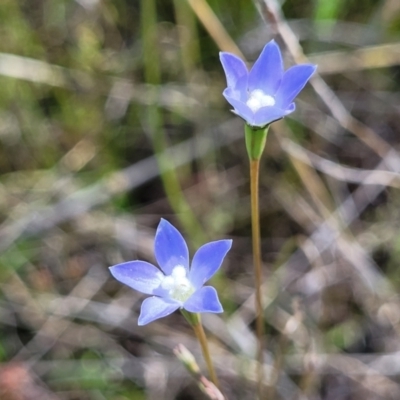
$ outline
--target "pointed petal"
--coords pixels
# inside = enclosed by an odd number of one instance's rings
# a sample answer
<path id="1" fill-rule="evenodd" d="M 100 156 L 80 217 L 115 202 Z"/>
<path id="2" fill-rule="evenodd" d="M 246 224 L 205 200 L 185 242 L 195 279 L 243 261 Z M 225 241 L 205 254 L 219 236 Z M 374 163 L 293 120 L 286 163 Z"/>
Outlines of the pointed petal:
<path id="1" fill-rule="evenodd" d="M 235 92 L 239 93 L 238 94 L 238 98 L 243 101 L 246 102 L 248 98 L 248 91 L 247 87 L 248 83 L 248 76 L 246 75 L 244 76 L 243 76 L 238 79 L 234 88 Z"/>
<path id="2" fill-rule="evenodd" d="M 254 115 L 250 108 L 244 103 L 241 101 L 234 98 L 229 95 L 229 89 L 226 89 L 223 93 L 223 94 L 225 98 L 234 108 L 234 112 L 241 117 L 246 121 L 249 123 L 253 120 Z"/>
<path id="3" fill-rule="evenodd" d="M 142 261 L 130 261 L 113 266 L 109 268 L 114 278 L 123 283 L 136 290 L 146 294 L 155 294 L 156 289 L 158 288 L 164 276 L 161 271 L 152 264 Z"/>
<path id="4" fill-rule="evenodd" d="M 288 107 L 299 93 L 304 87 L 315 71 L 317 67 L 315 65 L 307 64 L 303 64 L 301 65 L 297 65 L 292 67 L 286 71 L 282 79 L 282 82 L 276 94 L 276 106 L 284 109 Z"/>
<path id="5" fill-rule="evenodd" d="M 169 315 L 179 308 L 180 304 L 176 302 L 172 302 L 159 297 L 151 297 L 144 300 L 141 307 L 141 312 L 138 321 L 138 325 L 142 326 L 147 324 L 155 320 Z"/>
<path id="6" fill-rule="evenodd" d="M 187 272 L 189 265 L 189 258 L 187 245 L 183 237 L 177 229 L 167 221 L 165 219 L 161 219 L 156 232 L 154 248 L 155 256 L 160 267 L 166 275 L 170 275 L 174 267 L 180 265 L 186 268 Z"/>
<path id="7" fill-rule="evenodd" d="M 190 272 L 188 277 L 193 286 L 197 289 L 203 286 L 205 282 L 211 278 L 220 267 L 227 253 L 230 249 L 232 244 L 232 240 L 221 240 L 208 243 L 199 248 L 194 256 L 191 267 Z"/>
<path id="8" fill-rule="evenodd" d="M 294 102 L 290 104 L 289 105 L 286 109 L 286 115 L 288 115 L 290 113 L 294 112 L 296 110 L 296 106 Z"/>
<path id="9" fill-rule="evenodd" d="M 238 57 L 232 54 L 225 52 L 220 52 L 220 60 L 222 64 L 226 77 L 228 87 L 235 87 L 238 80 L 243 77 L 247 76 L 248 70 L 244 62 Z"/>
<path id="10" fill-rule="evenodd" d="M 209 286 L 206 286 L 195 292 L 184 304 L 183 308 L 189 312 L 198 313 L 206 312 L 215 313 L 220 313 L 224 311 L 218 297 L 217 291 L 213 287 Z"/>
<path id="11" fill-rule="evenodd" d="M 264 107 L 257 111 L 254 117 L 254 126 L 257 126 L 262 127 L 272 123 L 273 122 L 282 118 L 290 113 L 294 111 L 294 108 L 283 110 L 276 107 L 270 107 Z"/>
<path id="12" fill-rule="evenodd" d="M 248 88 L 250 92 L 256 89 L 261 89 L 265 94 L 274 95 L 280 85 L 283 74 L 283 63 L 280 49 L 273 39 L 265 46 L 259 57 L 256 61 L 249 74 L 248 83 Z"/>
<path id="13" fill-rule="evenodd" d="M 241 93 L 233 88 L 229 88 L 228 86 L 223 92 L 224 97 L 228 97 L 232 99 L 240 102 L 244 102 L 241 98 Z"/>
<path id="14" fill-rule="evenodd" d="M 224 93 L 228 95 L 228 96 L 245 103 L 248 99 L 247 84 L 247 76 L 244 76 L 238 80 L 236 86 L 234 87 L 227 87 L 224 91 Z"/>

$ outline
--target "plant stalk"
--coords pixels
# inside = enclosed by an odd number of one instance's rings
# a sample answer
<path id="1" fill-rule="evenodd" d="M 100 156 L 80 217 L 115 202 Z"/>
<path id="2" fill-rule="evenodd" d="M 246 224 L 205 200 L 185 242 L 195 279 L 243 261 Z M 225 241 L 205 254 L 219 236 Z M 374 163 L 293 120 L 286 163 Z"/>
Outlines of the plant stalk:
<path id="1" fill-rule="evenodd" d="M 193 329 L 199 342 L 200 343 L 204 359 L 205 359 L 209 373 L 210 378 L 212 382 L 213 382 L 215 386 L 219 387 L 219 383 L 218 380 L 210 354 L 208 344 L 208 342 L 201 322 L 197 323 L 199 324 L 193 326 Z"/>
<path id="2" fill-rule="evenodd" d="M 218 380 L 213 364 L 212 359 L 210 355 L 207 338 L 204 331 L 201 321 L 200 314 L 187 312 L 186 310 L 181 309 L 181 312 L 185 318 L 189 323 L 191 325 L 200 344 L 203 356 L 207 366 L 209 372 L 209 376 L 214 385 L 219 388 L 219 384 Z"/>
<path id="3" fill-rule="evenodd" d="M 257 353 L 257 374 L 258 396 L 260 400 L 262 399 L 263 385 L 263 335 L 264 331 L 263 326 L 263 319 L 262 296 L 261 290 L 262 280 L 262 265 L 261 256 L 260 233 L 259 206 L 259 174 L 260 158 L 256 159 L 250 159 L 250 180 L 251 202 L 252 239 L 253 251 L 253 257 L 255 273 L 255 297 L 256 319 Z"/>

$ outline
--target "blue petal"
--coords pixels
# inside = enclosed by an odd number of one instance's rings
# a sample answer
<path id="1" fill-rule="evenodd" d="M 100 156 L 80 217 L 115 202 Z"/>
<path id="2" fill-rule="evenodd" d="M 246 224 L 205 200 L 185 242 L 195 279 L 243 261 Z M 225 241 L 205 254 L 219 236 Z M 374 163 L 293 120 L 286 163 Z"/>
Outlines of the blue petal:
<path id="1" fill-rule="evenodd" d="M 248 83 L 248 87 L 250 92 L 256 89 L 261 89 L 265 94 L 274 95 L 280 85 L 283 73 L 283 64 L 280 49 L 273 39 L 264 48 L 258 59 L 256 61 L 249 74 Z"/>
<path id="2" fill-rule="evenodd" d="M 288 114 L 294 112 L 296 108 L 296 106 L 294 102 L 290 104 L 289 105 L 286 109 L 286 113 Z"/>
<path id="3" fill-rule="evenodd" d="M 162 298 L 158 297 L 151 297 L 144 300 L 141 307 L 141 312 L 138 321 L 138 325 L 145 325 L 155 320 L 169 315 L 179 308 L 180 304 L 176 302 L 166 300 Z"/>
<path id="4" fill-rule="evenodd" d="M 223 93 L 223 94 L 225 98 L 234 108 L 234 112 L 241 117 L 246 121 L 249 123 L 253 120 L 254 113 L 252 111 L 246 104 L 239 100 L 230 96 L 230 92 L 228 87 Z"/>
<path id="5" fill-rule="evenodd" d="M 223 95 L 226 97 L 228 97 L 240 102 L 244 102 L 241 97 L 241 92 L 232 88 L 228 87 L 223 91 Z"/>
<path id="6" fill-rule="evenodd" d="M 193 286 L 197 289 L 203 286 L 205 282 L 211 278 L 220 267 L 227 253 L 230 249 L 232 244 L 232 240 L 221 240 L 208 243 L 199 248 L 194 256 L 190 272 L 188 277 Z"/>
<path id="7" fill-rule="evenodd" d="M 161 271 L 152 264 L 142 261 L 130 261 L 110 267 L 110 271 L 114 278 L 136 290 L 146 294 L 155 294 L 164 276 Z"/>
<path id="8" fill-rule="evenodd" d="M 242 100 L 242 101 L 246 102 L 248 98 L 248 77 L 247 75 L 238 79 L 234 88 L 235 92 L 237 92 L 239 96 L 238 99 Z"/>
<path id="9" fill-rule="evenodd" d="M 247 77 L 243 77 L 238 80 L 238 81 L 235 87 L 229 87 L 224 90 L 223 94 L 240 101 L 245 103 L 248 99 L 247 82 Z"/>
<path id="10" fill-rule="evenodd" d="M 228 87 L 235 87 L 238 80 L 246 75 L 247 78 L 248 71 L 246 66 L 244 62 L 238 57 L 232 54 L 224 52 L 220 52 L 220 60 L 222 64 L 226 77 Z"/>
<path id="11" fill-rule="evenodd" d="M 317 67 L 315 65 L 307 64 L 303 64 L 301 65 L 297 65 L 292 67 L 286 71 L 282 79 L 282 82 L 276 94 L 276 106 L 284 109 L 288 107 L 289 105 L 304 87 L 315 71 Z"/>
<path id="12" fill-rule="evenodd" d="M 254 122 L 254 126 L 263 127 L 273 122 L 282 118 L 294 110 L 283 110 L 276 107 L 270 106 L 266 106 L 268 107 L 263 107 L 256 112 L 253 120 Z"/>
<path id="13" fill-rule="evenodd" d="M 183 308 L 189 312 L 198 313 L 206 312 L 215 313 L 219 313 L 223 312 L 222 306 L 218 298 L 218 294 L 214 288 L 209 286 L 206 286 L 195 292 L 184 304 Z"/>
<path id="14" fill-rule="evenodd" d="M 164 219 L 161 219 L 156 232 L 154 248 L 155 256 L 160 267 L 166 275 L 170 275 L 174 267 L 179 265 L 185 267 L 188 272 L 189 260 L 188 249 L 184 239 L 177 229 Z"/>

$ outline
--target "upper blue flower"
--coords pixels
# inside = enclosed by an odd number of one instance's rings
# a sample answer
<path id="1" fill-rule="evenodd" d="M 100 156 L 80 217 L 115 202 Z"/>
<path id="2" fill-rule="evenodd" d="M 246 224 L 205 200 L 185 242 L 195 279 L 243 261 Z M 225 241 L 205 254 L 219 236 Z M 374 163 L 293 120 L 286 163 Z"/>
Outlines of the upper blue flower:
<path id="1" fill-rule="evenodd" d="M 143 325 L 170 314 L 179 308 L 183 308 L 191 313 L 200 313 L 204 312 L 219 313 L 223 311 L 216 290 L 210 286 L 203 286 L 216 272 L 220 267 L 225 256 L 231 247 L 233 240 L 223 240 L 211 242 L 204 245 L 197 251 L 193 258 L 191 267 L 189 269 L 189 255 L 186 243 L 180 232 L 166 220 L 161 219 L 155 237 L 154 249 L 156 259 L 162 271 L 150 263 L 142 261 L 132 261 L 123 263 L 110 267 L 111 274 L 119 281 L 142 293 L 155 295 L 144 300 L 142 304 L 138 324 Z"/>
<path id="2" fill-rule="evenodd" d="M 299 94 L 316 69 L 316 65 L 306 64 L 296 65 L 284 72 L 281 51 L 273 39 L 264 48 L 261 54 L 249 72 L 244 62 L 235 55 L 224 52 L 220 52 L 220 59 L 224 69 L 227 81 L 227 87 L 222 94 L 234 108 L 234 112 L 245 120 L 249 126 L 263 127 L 291 113 L 295 110 L 294 98 Z"/>

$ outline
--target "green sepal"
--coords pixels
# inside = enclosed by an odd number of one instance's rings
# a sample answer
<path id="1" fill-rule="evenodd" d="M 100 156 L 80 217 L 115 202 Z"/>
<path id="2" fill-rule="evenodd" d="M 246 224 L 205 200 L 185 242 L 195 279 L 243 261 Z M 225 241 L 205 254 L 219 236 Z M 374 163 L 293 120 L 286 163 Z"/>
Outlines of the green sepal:
<path id="1" fill-rule="evenodd" d="M 258 127 L 254 127 L 247 124 L 245 124 L 245 139 L 247 151 L 249 156 L 250 160 L 258 160 L 260 159 L 266 144 L 267 135 L 268 133 L 269 125 L 262 128 Z"/>
<path id="2" fill-rule="evenodd" d="M 190 325 L 194 327 L 195 326 L 199 325 L 201 321 L 200 314 L 196 313 L 192 313 L 187 311 L 183 309 L 180 310 L 180 311 Z"/>

